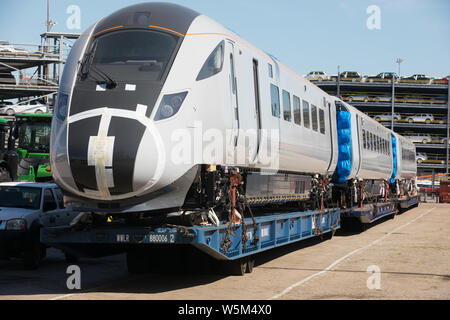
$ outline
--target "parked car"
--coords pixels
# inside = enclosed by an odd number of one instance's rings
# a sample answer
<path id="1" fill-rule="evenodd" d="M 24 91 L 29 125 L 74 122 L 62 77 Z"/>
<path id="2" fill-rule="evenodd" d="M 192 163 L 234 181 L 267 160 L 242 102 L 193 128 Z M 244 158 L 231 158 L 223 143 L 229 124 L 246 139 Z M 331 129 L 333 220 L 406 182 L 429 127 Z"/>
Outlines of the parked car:
<path id="1" fill-rule="evenodd" d="M 0 108 L 0 114 L 6 114 L 10 116 L 17 114 L 23 113 L 38 114 L 48 113 L 49 111 L 49 106 L 38 101 L 34 100 L 32 101 L 27 102 L 11 105 L 10 105 Z"/>
<path id="2" fill-rule="evenodd" d="M 444 77 L 442 78 L 434 79 L 432 80 L 432 84 L 448 84 L 449 80 L 448 77 Z"/>
<path id="3" fill-rule="evenodd" d="M 432 137 L 429 135 L 405 135 L 404 137 L 408 139 L 412 142 L 419 143 L 429 143 L 432 141 Z"/>
<path id="4" fill-rule="evenodd" d="M 368 76 L 364 79 L 366 79 L 366 82 L 387 82 L 392 80 L 392 76 L 394 76 L 394 79 L 397 80 L 398 78 L 398 77 L 395 73 L 389 72 L 388 72 L 379 73 L 379 74 L 375 76 Z"/>
<path id="5" fill-rule="evenodd" d="M 361 75 L 357 72 L 351 71 L 345 71 L 340 74 L 340 80 L 343 81 L 361 81 L 362 79 Z"/>
<path id="6" fill-rule="evenodd" d="M 424 122 L 428 124 L 434 121 L 434 116 L 430 114 L 415 114 L 417 115 L 407 117 L 406 120 L 411 123 L 416 122 Z"/>
<path id="7" fill-rule="evenodd" d="M 350 102 L 367 102 L 369 101 L 369 97 L 368 95 L 360 94 L 354 94 L 356 95 L 351 95 L 347 97 L 347 101 Z"/>
<path id="8" fill-rule="evenodd" d="M 47 247 L 40 242 L 40 228 L 46 227 L 69 226 L 72 221 L 79 215 L 79 212 L 74 211 L 69 207 L 64 207 L 63 194 L 56 184 L 52 183 L 10 182 L 0 183 L 0 258 L 21 257 L 26 268 L 34 269 L 38 267 L 41 261 L 45 257 Z"/>
<path id="9" fill-rule="evenodd" d="M 309 73 L 305 76 L 306 79 L 313 80 L 320 80 L 318 81 L 324 80 L 328 80 L 328 77 L 326 73 L 322 71 L 313 71 Z"/>
<path id="10" fill-rule="evenodd" d="M 439 139 L 440 143 L 446 144 L 447 142 L 447 137 L 443 137 L 445 138 L 441 138 L 440 141 Z"/>
<path id="11" fill-rule="evenodd" d="M 0 52 L 3 53 L 27 53 L 29 52 L 24 49 L 20 48 L 15 48 L 11 45 L 0 45 Z"/>
<path id="12" fill-rule="evenodd" d="M 415 74 L 409 77 L 405 77 L 400 80 L 400 82 L 412 82 L 427 83 L 432 80 L 431 78 L 426 76 L 427 75 L 419 74 Z"/>
<path id="13" fill-rule="evenodd" d="M 417 153 L 416 156 L 416 160 L 419 164 L 420 163 L 428 159 L 428 156 L 424 153 Z"/>
<path id="14" fill-rule="evenodd" d="M 10 101 L 1 101 L 0 104 L 0 108 L 3 108 L 8 106 L 12 106 L 14 104 Z"/>
<path id="15" fill-rule="evenodd" d="M 371 99 L 372 102 L 391 102 L 392 98 L 390 95 L 385 95 L 383 96 L 376 96 Z"/>
<path id="16" fill-rule="evenodd" d="M 434 186 L 435 187 L 433 188 L 432 181 L 428 180 L 423 180 L 417 183 L 417 184 L 421 193 L 425 193 L 429 195 L 431 195 L 434 188 L 434 191 L 435 193 L 439 193 L 440 191 L 440 183 L 439 181 L 435 181 Z"/>
<path id="17" fill-rule="evenodd" d="M 392 117 L 392 114 L 390 113 L 384 113 L 386 114 L 377 115 L 373 118 L 377 121 L 391 121 Z M 397 113 L 394 113 L 394 121 L 402 120 L 401 119 L 401 115 Z"/>

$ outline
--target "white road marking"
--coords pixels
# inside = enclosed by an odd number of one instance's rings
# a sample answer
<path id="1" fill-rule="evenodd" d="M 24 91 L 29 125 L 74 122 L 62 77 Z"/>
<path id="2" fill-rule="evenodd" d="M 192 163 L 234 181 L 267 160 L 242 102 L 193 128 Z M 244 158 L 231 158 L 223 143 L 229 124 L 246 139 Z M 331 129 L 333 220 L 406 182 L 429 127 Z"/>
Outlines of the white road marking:
<path id="1" fill-rule="evenodd" d="M 428 214 L 436 208 L 432 208 L 409 222 L 397 228 L 365 246 L 358 249 L 356 249 L 335 261 L 326 268 L 321 271 L 314 274 L 288 287 L 280 293 L 273 296 L 268 299 L 269 300 L 277 299 L 283 296 L 295 288 L 302 285 L 310 280 L 319 276 L 329 271 L 337 265 L 348 258 L 352 256 L 377 244 L 392 234 L 407 226 Z"/>

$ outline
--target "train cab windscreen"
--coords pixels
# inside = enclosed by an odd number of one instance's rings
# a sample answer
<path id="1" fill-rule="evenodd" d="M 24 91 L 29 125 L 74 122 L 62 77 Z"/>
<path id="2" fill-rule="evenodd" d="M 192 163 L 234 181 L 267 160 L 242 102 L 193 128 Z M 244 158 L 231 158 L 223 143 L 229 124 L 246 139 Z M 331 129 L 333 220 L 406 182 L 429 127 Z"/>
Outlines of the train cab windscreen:
<path id="1" fill-rule="evenodd" d="M 175 36 L 165 33 L 148 30 L 126 30 L 109 33 L 99 37 L 93 41 L 90 49 L 85 56 L 81 70 L 81 79 L 89 77 L 98 82 L 135 81 L 160 81 L 165 73 L 175 49 L 178 40 Z"/>

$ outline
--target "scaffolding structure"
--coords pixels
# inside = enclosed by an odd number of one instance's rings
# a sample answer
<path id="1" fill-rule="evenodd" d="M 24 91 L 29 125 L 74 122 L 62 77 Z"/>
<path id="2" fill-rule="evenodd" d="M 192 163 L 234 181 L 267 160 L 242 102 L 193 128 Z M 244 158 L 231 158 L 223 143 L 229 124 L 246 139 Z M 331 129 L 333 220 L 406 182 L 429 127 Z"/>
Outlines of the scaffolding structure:
<path id="1" fill-rule="evenodd" d="M 57 93 L 62 72 L 69 51 L 74 40 L 78 38 L 80 34 L 70 33 L 45 32 L 41 36 L 41 42 L 39 45 L 33 44 L 21 44 L 5 42 L 0 42 L 0 101 L 13 99 L 26 100 L 34 100 L 39 97 L 43 97 L 48 101 L 51 96 Z"/>

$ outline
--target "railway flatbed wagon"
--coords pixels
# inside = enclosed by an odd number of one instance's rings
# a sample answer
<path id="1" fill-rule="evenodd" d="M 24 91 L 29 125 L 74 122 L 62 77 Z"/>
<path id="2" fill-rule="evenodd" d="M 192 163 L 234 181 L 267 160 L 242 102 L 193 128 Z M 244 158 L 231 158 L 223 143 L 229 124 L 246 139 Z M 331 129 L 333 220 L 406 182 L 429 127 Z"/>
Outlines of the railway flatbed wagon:
<path id="1" fill-rule="evenodd" d="M 180 245 L 196 247 L 217 261 L 223 261 L 222 266 L 226 266 L 225 271 L 230 274 L 242 274 L 252 271 L 255 254 L 271 249 L 317 236 L 325 236 L 330 239 L 336 230 L 340 228 L 340 209 L 328 209 L 323 211 L 292 212 L 244 219 L 244 223 L 235 224 L 199 225 L 191 227 L 167 224 L 156 227 L 134 227 L 112 222 L 100 227 L 77 231 L 70 228 L 53 227 L 42 229 L 41 234 L 41 242 L 78 255 L 82 252 L 86 255 L 90 252 L 107 254 L 119 249 L 127 253 L 127 263 L 130 273 L 139 273 L 151 271 L 153 262 L 160 261 L 168 257 L 166 248 L 173 247 Z M 157 247 L 162 248 L 162 256 L 156 256 L 152 250 Z"/>
<path id="2" fill-rule="evenodd" d="M 418 207 L 420 201 L 419 198 L 421 196 L 417 195 L 414 195 L 416 196 L 406 196 L 402 197 L 397 200 L 399 211 L 405 211 L 409 209 L 409 208 Z"/>
<path id="3" fill-rule="evenodd" d="M 365 224 L 370 224 L 380 219 L 381 218 L 390 216 L 394 217 L 398 211 L 394 202 L 387 202 L 383 203 L 382 202 L 374 204 L 368 204 L 361 207 L 356 206 L 352 208 L 349 208 L 342 210 L 342 219 L 357 219 L 360 223 Z"/>

